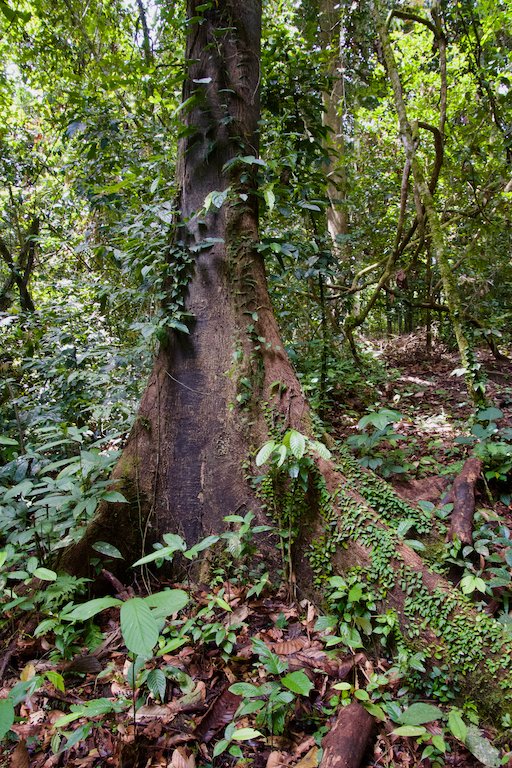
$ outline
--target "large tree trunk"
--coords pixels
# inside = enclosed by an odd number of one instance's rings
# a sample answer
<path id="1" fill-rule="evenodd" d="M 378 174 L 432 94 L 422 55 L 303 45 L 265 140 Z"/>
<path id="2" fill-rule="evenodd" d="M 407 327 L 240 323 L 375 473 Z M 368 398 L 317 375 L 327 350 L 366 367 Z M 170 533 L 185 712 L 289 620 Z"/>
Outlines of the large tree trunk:
<path id="1" fill-rule="evenodd" d="M 82 541 L 63 555 L 62 566 L 85 573 L 91 544 L 99 540 L 115 540 L 128 561 L 167 531 L 179 531 L 190 544 L 208 533 L 221 529 L 223 516 L 251 508 L 255 511 L 259 508 L 243 468 L 250 451 L 265 439 L 267 430 L 260 403 L 273 401 L 284 422 L 305 430 L 309 415 L 293 371 L 282 346 L 267 291 L 263 263 L 255 248 L 258 236 L 258 202 L 252 161 L 258 154 L 261 0 L 223 0 L 210 10 L 196 12 L 197 1 L 188 0 L 188 16 L 201 16 L 205 20 L 191 28 L 187 45 L 188 76 L 184 85 L 183 102 L 195 97 L 185 114 L 185 135 L 180 152 L 180 221 L 170 259 L 185 251 L 195 259 L 186 301 L 190 334 L 170 330 L 168 342 L 161 347 L 128 442 L 114 475 L 131 504 L 104 504 Z M 229 189 L 228 198 L 221 208 L 203 212 L 208 194 Z M 271 383 L 279 381 L 279 397 L 270 394 Z"/>
<path id="2" fill-rule="evenodd" d="M 186 134 L 181 151 L 181 219 L 172 253 L 176 259 L 180 251 L 194 254 L 194 268 L 185 305 L 192 318 L 189 334 L 171 331 L 158 356 L 135 423 L 114 476 L 131 503 L 102 505 L 82 541 L 65 552 L 61 564 L 76 574 L 87 572 L 92 545 L 99 540 L 110 541 L 120 548 L 129 564 L 166 531 L 180 532 L 191 545 L 204 535 L 223 530 L 223 516 L 251 508 L 262 521 L 265 515 L 248 479 L 247 458 L 266 439 L 271 421 L 278 432 L 291 427 L 311 435 L 308 406 L 281 343 L 266 286 L 264 268 L 258 253 L 257 191 L 250 158 L 257 156 L 259 57 L 261 0 L 218 0 L 211 9 L 196 13 L 197 0 L 188 0 L 189 16 L 201 15 L 204 20 L 191 26 L 187 48 L 188 73 L 183 99 L 194 98 L 186 114 Z M 380 601 L 384 610 L 391 609 L 399 617 L 395 630 L 403 644 L 427 649 L 427 657 L 447 666 L 447 676 L 475 692 L 483 684 L 492 707 L 507 709 L 501 689 L 512 690 L 510 657 L 501 628 L 489 618 L 478 616 L 468 601 L 438 575 L 429 571 L 415 552 L 408 548 L 394 531 L 399 520 L 411 516 L 420 530 L 430 525 L 371 476 L 342 456 L 339 464 L 318 458 L 311 472 L 309 492 L 286 514 L 294 514 L 293 526 L 300 529 L 292 552 L 301 591 L 314 595 L 313 581 L 323 586 L 328 575 L 357 569 L 357 576 Z M 209 194 L 231 187 L 223 207 L 200 213 Z M 278 510 L 282 499 L 276 497 L 273 503 Z M 275 557 L 269 546 L 265 554 Z"/>

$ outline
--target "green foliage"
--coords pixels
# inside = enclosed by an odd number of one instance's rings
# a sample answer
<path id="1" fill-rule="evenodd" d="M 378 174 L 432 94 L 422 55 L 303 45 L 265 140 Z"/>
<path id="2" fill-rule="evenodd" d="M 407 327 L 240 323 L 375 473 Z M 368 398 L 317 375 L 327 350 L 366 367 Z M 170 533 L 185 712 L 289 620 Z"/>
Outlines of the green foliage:
<path id="1" fill-rule="evenodd" d="M 84 527 L 102 500 L 125 502 L 124 497 L 114 489 L 114 483 L 107 478 L 120 453 L 111 447 L 115 436 L 94 440 L 93 434 L 85 427 L 78 428 L 73 425 L 51 423 L 31 430 L 33 437 L 24 436 L 24 448 L 7 446 L 9 459 L 0 470 L 0 497 L 4 510 L 0 530 L 6 541 L 16 547 L 18 551 L 30 551 L 35 549 L 40 557 L 47 557 L 50 553 L 80 538 Z"/>
<path id="2" fill-rule="evenodd" d="M 471 427 L 470 435 L 457 437 L 456 442 L 463 445 L 472 445 L 474 455 L 478 457 L 483 463 L 486 479 L 505 482 L 512 468 L 512 429 L 507 427 L 499 429 L 496 422 L 503 418 L 503 412 L 497 407 L 488 407 L 478 411 L 475 415 L 474 422 Z"/>
<path id="3" fill-rule="evenodd" d="M 125 644 L 129 651 L 144 658 L 149 658 L 152 654 L 160 634 L 163 619 L 182 610 L 189 600 L 188 595 L 182 590 L 165 590 L 147 596 L 143 598 L 134 597 L 126 601 L 111 597 L 96 598 L 64 612 L 61 617 L 65 621 L 74 623 L 86 621 L 102 611 L 112 607 L 121 607 L 120 620 L 121 630 Z"/>
<path id="4" fill-rule="evenodd" d="M 291 591 L 293 578 L 292 567 L 292 549 L 302 514 L 307 514 L 308 503 L 307 493 L 314 490 L 319 496 L 327 496 L 323 480 L 319 474 L 314 461 L 315 457 L 326 460 L 332 455 L 325 445 L 319 441 L 310 439 L 296 430 L 291 429 L 286 431 L 281 440 L 270 440 L 261 447 L 254 460 L 257 466 L 267 465 L 271 468 L 266 475 L 257 479 L 258 489 L 269 515 L 278 523 L 278 533 L 280 538 L 282 561 Z"/>
<path id="5" fill-rule="evenodd" d="M 223 739 L 219 740 L 215 746 L 213 752 L 213 757 L 216 758 L 228 749 L 231 756 L 236 758 L 240 758 L 244 755 L 237 743 L 259 738 L 263 735 L 260 731 L 249 727 L 236 729 L 235 723 L 231 723 L 225 730 Z"/>
<path id="6" fill-rule="evenodd" d="M 392 425 L 402 420 L 403 416 L 399 412 L 384 408 L 376 412 L 370 413 L 360 419 L 357 425 L 362 434 L 350 436 L 346 441 L 347 445 L 354 449 L 361 465 L 377 472 L 385 477 L 406 472 L 408 468 L 405 463 L 405 453 L 397 447 L 398 443 L 403 440 L 403 436 L 394 432 Z"/>
<path id="7" fill-rule="evenodd" d="M 285 730 L 287 719 L 296 696 L 303 696 L 307 697 L 313 688 L 313 684 L 306 673 L 302 670 L 287 672 L 289 664 L 272 651 L 262 640 L 255 638 L 252 641 L 253 648 L 258 657 L 260 665 L 265 669 L 266 674 L 279 679 L 270 680 L 258 685 L 250 683 L 235 683 L 228 689 L 233 693 L 244 698 L 235 714 L 234 719 L 245 717 L 249 714 L 256 714 L 255 723 L 258 727 L 268 731 L 270 735 L 281 735 Z"/>

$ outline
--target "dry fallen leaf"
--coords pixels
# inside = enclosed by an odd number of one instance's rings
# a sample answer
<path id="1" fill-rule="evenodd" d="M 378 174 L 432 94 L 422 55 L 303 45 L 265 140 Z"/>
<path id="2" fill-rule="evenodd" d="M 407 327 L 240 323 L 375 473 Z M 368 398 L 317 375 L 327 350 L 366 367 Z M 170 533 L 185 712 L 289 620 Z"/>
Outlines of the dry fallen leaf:
<path id="1" fill-rule="evenodd" d="M 10 768 L 29 768 L 29 756 L 25 741 L 21 740 L 16 747 L 12 753 L 10 761 Z"/>
<path id="2" fill-rule="evenodd" d="M 248 616 L 253 613 L 249 608 L 247 604 L 244 603 L 238 607 L 224 619 L 223 625 L 227 627 L 236 624 L 243 623 Z"/>
<path id="3" fill-rule="evenodd" d="M 61 754 L 57 754 L 55 755 L 51 755 L 44 763 L 42 767 L 43 768 L 57 768 L 55 767 L 59 765 L 62 755 Z"/>
<path id="4" fill-rule="evenodd" d="M 186 694 L 176 701 L 171 702 L 170 707 L 176 712 L 195 712 L 202 707 L 206 697 L 206 686 L 204 682 L 200 680 L 196 684 L 195 688 L 190 692 Z"/>
<path id="5" fill-rule="evenodd" d="M 286 753 L 278 751 L 272 751 L 267 759 L 266 768 L 284 768 L 287 764 L 287 757 Z"/>
<path id="6" fill-rule="evenodd" d="M 230 685 L 235 683 L 238 679 L 237 675 L 234 674 L 232 670 L 231 670 L 227 667 L 225 667 L 223 671 Z"/>
<path id="7" fill-rule="evenodd" d="M 157 719 L 162 722 L 168 722 L 175 717 L 175 710 L 171 710 L 170 706 L 164 705 L 149 705 L 147 704 L 140 707 L 137 711 L 135 717 L 136 722 Z"/>
<path id="8" fill-rule="evenodd" d="M 195 755 L 186 747 L 182 746 L 176 748 L 173 753 L 171 761 L 169 764 L 169 768 L 196 768 Z"/>
<path id="9" fill-rule="evenodd" d="M 147 738 L 154 741 L 160 737 L 162 733 L 163 729 L 163 724 L 161 720 L 152 720 L 143 728 L 142 734 Z"/>
<path id="10" fill-rule="evenodd" d="M 278 642 L 271 644 L 271 649 L 279 655 L 285 655 L 287 656 L 296 653 L 306 647 L 309 642 L 306 637 L 302 636 L 295 639 Z"/>
<path id="11" fill-rule="evenodd" d="M 31 679 L 36 675 L 36 671 L 35 667 L 33 663 L 29 662 L 25 666 L 20 674 L 20 680 L 25 682 Z"/>
<path id="12" fill-rule="evenodd" d="M 315 768 L 319 765 L 318 752 L 318 747 L 315 746 L 311 748 L 309 752 L 295 765 L 295 768 Z"/>
<path id="13" fill-rule="evenodd" d="M 207 743 L 212 739 L 216 732 L 230 723 L 242 700 L 240 696 L 235 695 L 226 689 L 216 700 L 196 728 L 196 733 L 200 739 Z"/>

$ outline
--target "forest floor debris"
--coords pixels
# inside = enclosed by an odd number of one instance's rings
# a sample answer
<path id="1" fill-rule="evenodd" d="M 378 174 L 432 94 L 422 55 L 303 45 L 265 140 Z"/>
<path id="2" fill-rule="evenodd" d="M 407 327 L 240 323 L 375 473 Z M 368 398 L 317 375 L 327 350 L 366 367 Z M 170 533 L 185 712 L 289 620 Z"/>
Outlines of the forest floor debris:
<path id="1" fill-rule="evenodd" d="M 285 591 L 270 591 L 268 583 L 233 571 L 233 565 L 219 562 L 211 585 L 171 584 L 187 591 L 191 597 L 187 611 L 171 620 L 175 639 L 148 661 L 130 657 L 120 632 L 118 608 L 107 609 L 96 620 L 103 635 L 95 634 L 104 651 L 98 655 L 72 642 L 63 650 L 53 632 L 33 634 L 40 617 L 29 613 L 21 623 L 14 607 L 3 612 L 4 673 L 0 701 L 19 686 L 16 718 L 0 748 L 0 764 L 14 768 L 121 766 L 125 768 L 179 768 L 249 766 L 257 768 L 313 768 L 337 764 L 335 732 L 344 728 L 338 713 L 364 712 L 362 722 L 372 721 L 353 766 L 388 768 L 512 765 L 512 737 L 501 738 L 501 752 L 484 753 L 494 733 L 479 730 L 469 711 L 463 713 L 465 725 L 473 734 L 473 754 L 463 744 L 458 731 L 460 716 L 450 695 L 433 700 L 415 696 L 400 668 L 374 638 L 371 652 L 345 647 L 329 634 L 329 622 L 308 600 L 293 602 Z M 400 410 L 403 418 L 393 427 L 403 438 L 407 472 L 393 478 L 394 488 L 410 502 L 430 503 L 433 508 L 446 506 L 447 491 L 473 446 L 454 440 L 466 431 L 470 411 L 461 377 L 450 376 L 457 363 L 447 352 L 430 361 L 405 362 L 391 389 L 374 406 Z M 474 567 L 475 579 L 492 580 L 497 567 L 512 580 L 512 556 L 504 531 L 512 529 L 510 484 L 490 480 L 478 483 L 475 512 L 487 537 L 480 536 L 465 556 Z M 491 369 L 487 393 L 501 411 L 500 430 L 512 424 L 512 392 L 511 363 L 484 359 Z M 509 610 L 510 585 L 502 584 L 488 600 L 489 612 Z M 339 440 L 355 432 L 345 419 L 334 423 Z M 455 578 L 461 578 L 462 551 L 452 555 Z"/>

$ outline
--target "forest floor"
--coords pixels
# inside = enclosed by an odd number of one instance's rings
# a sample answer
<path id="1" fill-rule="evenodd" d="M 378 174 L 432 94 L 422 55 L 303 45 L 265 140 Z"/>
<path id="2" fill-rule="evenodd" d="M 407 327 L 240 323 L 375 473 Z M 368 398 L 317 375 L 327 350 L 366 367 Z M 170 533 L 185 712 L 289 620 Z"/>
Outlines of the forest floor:
<path id="1" fill-rule="evenodd" d="M 2 628 L 5 651 L 0 667 L 0 700 L 16 685 L 25 683 L 8 740 L 0 750 L 0 766 L 27 768 L 118 766 L 125 768 L 193 768 L 197 767 L 314 768 L 319 765 L 319 744 L 335 723 L 340 702 L 355 701 L 376 716 L 361 767 L 398 768 L 512 764 L 512 736 L 501 738 L 499 754 L 491 751 L 483 763 L 469 752 L 440 716 L 411 726 L 405 715 L 414 700 L 449 711 L 455 703 L 449 694 L 435 700 L 414 696 L 390 657 L 374 641 L 372 652 L 356 648 L 349 652 L 326 639 L 325 622 L 311 603 L 291 600 L 286 586 L 272 592 L 261 573 L 248 572 L 229 557 L 216 563 L 215 582 L 208 585 L 180 585 L 191 597 L 181 619 L 190 622 L 179 640 L 179 619 L 166 637 L 176 637 L 135 673 L 120 632 L 118 608 L 110 608 L 95 618 L 104 636 L 91 652 L 77 634 L 59 638 L 57 631 L 33 636 L 41 617 L 31 613 Z M 440 349 L 432 360 L 424 358 L 416 340 L 411 336 L 381 350 L 394 374 L 390 383 L 377 392 L 372 407 L 399 412 L 400 418 L 390 426 L 402 438 L 394 446 L 383 440 L 372 449 L 385 463 L 406 469 L 387 478 L 410 503 L 422 500 L 441 507 L 450 482 L 460 471 L 472 445 L 455 443 L 457 436 L 468 435 L 470 410 L 462 377 L 451 374 L 457 367 L 456 357 Z M 499 535 L 512 530 L 511 488 L 505 482 L 491 478 L 476 485 L 476 525 L 491 527 L 474 569 L 487 580 L 496 555 L 511 566 Z M 488 375 L 487 395 L 503 415 L 496 420 L 500 434 L 512 427 L 512 362 L 494 360 L 484 352 L 480 360 Z M 357 422 L 365 412 L 352 403 L 350 412 L 337 407 L 332 411 L 334 436 L 343 440 L 357 433 Z M 472 726 L 470 709 L 463 716 L 473 732 L 473 752 L 479 756 L 495 733 Z M 127 586 L 111 581 L 113 591 L 125 599 L 137 593 L 137 584 Z M 507 588 L 502 588 L 496 610 L 510 610 Z M 69 660 L 57 660 L 59 643 Z M 499 453 L 498 473 L 506 458 Z"/>

